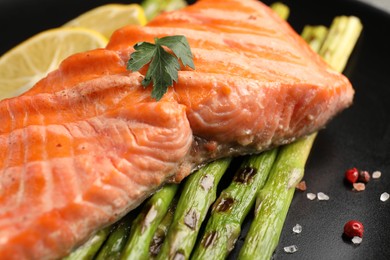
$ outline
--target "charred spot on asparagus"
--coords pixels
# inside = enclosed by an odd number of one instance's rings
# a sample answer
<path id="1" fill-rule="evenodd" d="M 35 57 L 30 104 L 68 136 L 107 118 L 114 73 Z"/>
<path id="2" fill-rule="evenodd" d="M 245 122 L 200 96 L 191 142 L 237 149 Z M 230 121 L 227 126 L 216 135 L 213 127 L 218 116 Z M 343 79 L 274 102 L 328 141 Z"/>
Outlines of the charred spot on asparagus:
<path id="1" fill-rule="evenodd" d="M 186 259 L 184 254 L 182 250 L 180 250 L 176 252 L 173 258 L 173 260 L 184 260 Z"/>
<path id="2" fill-rule="evenodd" d="M 233 181 L 238 182 L 245 184 L 246 184 L 252 181 L 253 177 L 257 174 L 257 169 L 247 166 L 247 167 L 239 169 L 235 175 L 233 179 Z"/>
<path id="3" fill-rule="evenodd" d="M 190 209 L 192 210 L 188 211 L 184 219 L 184 222 L 186 226 L 193 230 L 196 228 L 199 217 L 198 215 L 199 215 L 195 209 Z"/>
<path id="4" fill-rule="evenodd" d="M 157 215 L 157 211 L 154 207 L 154 205 L 147 205 L 147 206 L 142 214 L 144 215 L 142 223 L 141 233 L 144 233 L 146 229 L 150 226 L 151 222 L 154 220 Z"/>
<path id="5" fill-rule="evenodd" d="M 165 238 L 165 234 L 155 234 L 151 242 L 150 248 L 149 246 L 149 251 L 152 256 L 157 256 L 159 252 Z"/>
<path id="6" fill-rule="evenodd" d="M 206 191 L 210 190 L 214 184 L 214 177 L 211 175 L 207 175 L 203 177 L 200 184 L 202 188 Z"/>
<path id="7" fill-rule="evenodd" d="M 234 202 L 234 199 L 229 197 L 227 198 L 222 198 L 220 197 L 214 205 L 216 206 L 214 208 L 213 206 L 213 211 L 222 212 L 226 212 L 230 210 Z"/>
<path id="8" fill-rule="evenodd" d="M 203 237 L 201 244 L 206 248 L 207 248 L 213 244 L 217 237 L 217 232 L 215 231 L 211 231 L 213 232 L 210 232 Z"/>

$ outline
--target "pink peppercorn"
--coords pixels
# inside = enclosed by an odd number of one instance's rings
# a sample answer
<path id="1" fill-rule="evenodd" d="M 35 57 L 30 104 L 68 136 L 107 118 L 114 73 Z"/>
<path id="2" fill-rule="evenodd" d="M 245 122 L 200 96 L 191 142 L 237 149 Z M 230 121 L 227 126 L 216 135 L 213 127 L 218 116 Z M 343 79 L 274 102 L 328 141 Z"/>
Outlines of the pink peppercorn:
<path id="1" fill-rule="evenodd" d="M 347 181 L 353 184 L 354 183 L 356 183 L 359 177 L 359 171 L 355 168 L 350 168 L 352 169 L 348 169 L 345 173 L 345 177 Z"/>
<path id="2" fill-rule="evenodd" d="M 367 183 L 369 182 L 371 178 L 370 174 L 366 171 L 360 171 L 359 173 L 358 180 L 362 182 Z"/>
<path id="3" fill-rule="evenodd" d="M 356 220 L 351 220 L 344 225 L 344 233 L 347 237 L 352 238 L 356 236 L 361 237 L 363 237 L 364 228 L 362 223 Z"/>

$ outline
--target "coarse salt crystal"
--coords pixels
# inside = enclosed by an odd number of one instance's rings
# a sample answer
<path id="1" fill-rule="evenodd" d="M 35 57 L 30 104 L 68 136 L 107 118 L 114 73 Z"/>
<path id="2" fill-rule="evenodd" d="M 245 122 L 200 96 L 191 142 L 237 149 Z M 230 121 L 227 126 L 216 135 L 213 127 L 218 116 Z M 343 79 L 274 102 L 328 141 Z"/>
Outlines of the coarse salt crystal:
<path id="1" fill-rule="evenodd" d="M 310 200 L 314 200 L 316 198 L 316 194 L 312 193 L 307 193 L 307 198 Z"/>
<path id="2" fill-rule="evenodd" d="M 322 192 L 318 192 L 317 195 L 318 199 L 321 200 L 329 200 L 329 196 Z"/>
<path id="3" fill-rule="evenodd" d="M 290 246 L 284 247 L 284 251 L 287 253 L 294 253 L 298 251 L 298 247 L 296 245 L 292 245 Z"/>
<path id="4" fill-rule="evenodd" d="M 294 229 L 292 229 L 294 233 L 298 234 L 302 232 L 302 226 L 298 224 L 297 224 L 292 228 Z"/>
<path id="5" fill-rule="evenodd" d="M 362 238 L 358 236 L 354 236 L 351 241 L 354 243 L 352 244 L 360 244 L 362 242 Z"/>
<path id="6" fill-rule="evenodd" d="M 354 190 L 358 191 L 362 191 L 365 190 L 365 184 L 363 183 L 354 183 L 353 186 Z"/>
<path id="7" fill-rule="evenodd" d="M 390 196 L 389 193 L 385 192 L 381 194 L 380 199 L 383 203 L 384 202 L 388 200 Z"/>
<path id="8" fill-rule="evenodd" d="M 381 176 L 381 172 L 379 171 L 374 171 L 372 174 L 372 178 L 375 179 L 379 179 Z"/>

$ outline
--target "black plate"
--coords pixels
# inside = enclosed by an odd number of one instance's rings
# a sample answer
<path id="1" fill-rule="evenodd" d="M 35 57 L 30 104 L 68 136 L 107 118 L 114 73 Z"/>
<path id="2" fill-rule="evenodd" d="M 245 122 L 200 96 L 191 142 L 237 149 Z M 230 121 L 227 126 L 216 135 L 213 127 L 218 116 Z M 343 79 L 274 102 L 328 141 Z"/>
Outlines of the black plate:
<path id="1" fill-rule="evenodd" d="M 390 43 L 389 38 L 390 18 L 389 14 L 355 1 L 341 0 L 288 0 L 284 2 L 291 7 L 290 23 L 299 33 L 305 24 L 320 24 L 329 25 L 335 15 L 356 15 L 362 19 L 364 30 L 356 48 L 344 73 L 350 78 L 356 90 L 354 105 L 335 118 L 318 136 L 308 162 L 305 179 L 308 186 L 308 192 L 324 192 L 330 196 L 330 201 L 311 201 L 306 198 L 306 193 L 297 191 L 294 197 L 274 259 L 390 259 L 390 201 L 384 203 L 379 200 L 380 194 L 386 191 L 390 193 L 390 57 Z M 0 54 L 25 39 L 45 29 L 56 27 L 90 8 L 109 2 L 102 0 L 86 1 L 72 0 L 62 1 L 40 0 L 0 0 L 0 24 L 2 29 L 0 36 Z M 344 171 L 352 166 L 371 171 L 380 170 L 382 175 L 381 179 L 369 182 L 364 192 L 353 192 L 349 186 L 344 183 Z M 343 224 L 351 219 L 361 220 L 366 228 L 362 245 L 356 246 L 342 238 Z M 286 254 L 282 247 L 296 244 L 299 250 L 294 254 Z M 292 234 L 292 228 L 297 222 L 303 226 L 303 232 L 298 235 Z M 236 249 L 229 258 L 234 259 L 238 250 Z M 242 243 L 242 237 L 237 243 L 238 249 Z M 248 226 L 248 222 L 244 227 L 244 233 Z M 126 3 L 130 1 L 115 1 Z"/>

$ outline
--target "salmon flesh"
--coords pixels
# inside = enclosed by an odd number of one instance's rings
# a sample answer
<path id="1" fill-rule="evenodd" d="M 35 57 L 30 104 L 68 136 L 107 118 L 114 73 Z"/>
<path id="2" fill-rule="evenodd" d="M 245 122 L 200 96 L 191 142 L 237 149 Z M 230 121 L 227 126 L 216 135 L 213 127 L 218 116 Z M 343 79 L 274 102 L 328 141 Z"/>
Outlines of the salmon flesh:
<path id="1" fill-rule="evenodd" d="M 68 254 L 98 230 L 114 222 L 136 207 L 166 182 L 178 182 L 202 165 L 217 158 L 256 153 L 287 143 L 324 127 L 329 120 L 352 103 L 354 91 L 348 79 L 328 66 L 296 33 L 291 27 L 263 3 L 253 0 L 202 0 L 181 10 L 160 15 L 144 27 L 130 26 L 118 29 L 111 38 L 106 48 L 73 55 L 63 61 L 59 68 L 40 81 L 29 91 L 18 97 L 0 101 L 0 255 L 2 259 L 55 259 Z M 154 37 L 184 34 L 189 42 L 194 58 L 195 70 L 183 66 L 179 72 L 179 78 L 159 102 L 151 98 L 151 88 L 144 88 L 141 83 L 146 71 L 132 72 L 127 70 L 126 65 L 135 44 L 142 41 L 153 42 Z"/>

